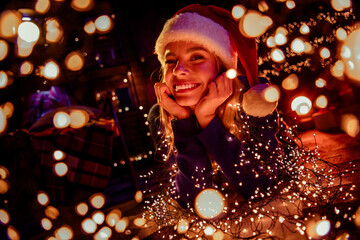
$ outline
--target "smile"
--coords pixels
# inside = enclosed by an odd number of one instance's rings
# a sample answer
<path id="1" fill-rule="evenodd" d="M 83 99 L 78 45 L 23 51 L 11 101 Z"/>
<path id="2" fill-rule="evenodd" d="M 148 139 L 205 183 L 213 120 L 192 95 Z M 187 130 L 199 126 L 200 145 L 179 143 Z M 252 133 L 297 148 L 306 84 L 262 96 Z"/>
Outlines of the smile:
<path id="1" fill-rule="evenodd" d="M 199 84 L 195 84 L 191 83 L 189 84 L 175 84 L 174 88 L 176 92 L 182 90 L 191 90 L 199 86 Z"/>

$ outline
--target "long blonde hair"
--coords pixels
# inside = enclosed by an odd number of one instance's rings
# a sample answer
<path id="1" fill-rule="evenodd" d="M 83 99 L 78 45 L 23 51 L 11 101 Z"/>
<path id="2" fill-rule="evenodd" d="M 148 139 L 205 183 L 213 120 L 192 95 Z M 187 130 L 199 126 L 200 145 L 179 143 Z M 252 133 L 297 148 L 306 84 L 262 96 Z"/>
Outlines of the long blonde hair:
<path id="1" fill-rule="evenodd" d="M 243 84 L 239 80 L 238 78 L 235 78 L 233 82 L 233 92 L 231 96 L 223 103 L 218 107 L 216 111 L 216 115 L 222 120 L 222 122 L 227 129 L 238 138 L 240 139 L 240 134 L 241 130 L 239 124 L 240 121 L 238 111 L 240 111 L 240 103 L 242 95 Z M 167 156 L 168 157 L 175 152 L 174 141 L 174 137 L 171 122 L 174 119 L 167 111 L 160 107 L 160 121 L 164 128 L 162 139 L 166 143 L 168 151 Z M 218 74 L 225 72 L 228 68 L 219 57 L 215 56 L 216 61 L 217 65 Z M 165 82 L 165 78 L 161 73 L 161 82 Z M 162 67 L 160 72 L 163 73 Z"/>

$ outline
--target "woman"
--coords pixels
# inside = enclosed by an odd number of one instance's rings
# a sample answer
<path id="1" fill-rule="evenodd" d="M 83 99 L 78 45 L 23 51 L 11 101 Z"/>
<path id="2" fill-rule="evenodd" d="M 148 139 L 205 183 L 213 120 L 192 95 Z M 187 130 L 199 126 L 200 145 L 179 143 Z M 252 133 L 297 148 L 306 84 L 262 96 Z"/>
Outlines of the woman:
<path id="1" fill-rule="evenodd" d="M 161 64 L 162 81 L 154 85 L 158 103 L 151 108 L 149 115 L 150 129 L 155 142 L 165 144 L 168 151 L 167 157 L 174 158 L 177 171 L 169 193 L 184 207 L 193 207 L 196 196 L 205 188 L 220 188 L 215 184 L 214 176 L 219 168 L 226 178 L 225 186 L 229 185 L 246 199 L 267 189 L 276 176 L 276 159 L 279 155 L 278 142 L 275 136 L 277 127 L 276 103 L 270 103 L 262 100 L 261 93 L 269 85 L 261 84 L 257 74 L 256 40 L 241 36 L 235 21 L 227 10 L 214 6 L 202 6 L 194 4 L 182 9 L 167 21 L 156 43 L 155 51 Z M 231 78 L 225 74 L 230 67 L 245 75 Z"/>

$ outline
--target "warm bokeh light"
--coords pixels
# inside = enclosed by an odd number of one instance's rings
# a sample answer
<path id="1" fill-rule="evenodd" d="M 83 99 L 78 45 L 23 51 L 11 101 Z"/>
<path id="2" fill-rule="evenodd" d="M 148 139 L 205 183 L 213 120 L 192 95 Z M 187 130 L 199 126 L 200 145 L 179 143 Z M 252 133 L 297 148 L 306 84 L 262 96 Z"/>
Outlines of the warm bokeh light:
<path id="1" fill-rule="evenodd" d="M 6 41 L 2 39 L 0 39 L 0 61 L 1 61 L 6 58 L 6 57 L 8 53 L 8 45 Z"/>
<path id="2" fill-rule="evenodd" d="M 285 44 L 286 42 L 287 44 L 287 39 L 286 35 L 282 32 L 277 32 L 274 37 L 275 43 L 280 46 Z"/>
<path id="3" fill-rule="evenodd" d="M 65 225 L 61 227 L 55 231 L 55 237 L 58 239 L 66 240 L 68 239 L 72 239 L 74 235 L 73 231 L 71 227 L 67 225 Z"/>
<path id="4" fill-rule="evenodd" d="M 315 228 L 316 234 L 320 236 L 324 236 L 328 234 L 330 230 L 331 225 L 329 220 L 322 220 L 318 222 L 317 221 Z"/>
<path id="5" fill-rule="evenodd" d="M 304 115 L 310 112 L 312 105 L 311 100 L 308 98 L 304 96 L 299 96 L 294 99 L 291 104 L 291 109 L 297 113 L 299 115 Z"/>
<path id="6" fill-rule="evenodd" d="M 53 154 L 53 156 L 54 160 L 58 161 L 63 160 L 66 156 L 66 155 L 63 151 L 59 150 L 55 150 Z"/>
<path id="7" fill-rule="evenodd" d="M 242 5 L 235 5 L 232 9 L 232 15 L 234 19 L 239 19 L 245 14 L 246 10 L 246 8 Z"/>
<path id="8" fill-rule="evenodd" d="M 0 177 L 1 179 L 5 179 L 9 176 L 9 172 L 7 168 L 3 166 L 0 165 Z"/>
<path id="9" fill-rule="evenodd" d="M 99 211 L 95 211 L 92 215 L 92 218 L 95 223 L 99 225 L 103 224 L 103 223 L 105 220 L 105 214 L 101 211 L 97 210 Z"/>
<path id="10" fill-rule="evenodd" d="M 75 10 L 82 12 L 83 11 L 88 11 L 92 9 L 95 5 L 94 0 L 72 0 L 71 5 L 71 7 Z"/>
<path id="11" fill-rule="evenodd" d="M 359 120 L 355 115 L 351 114 L 345 114 L 341 116 L 341 129 L 345 132 L 350 136 L 352 137 L 356 137 L 359 133 L 360 131 L 360 127 Z"/>
<path id="12" fill-rule="evenodd" d="M 138 227 L 141 227 L 145 225 L 146 223 L 146 219 L 142 218 L 135 218 L 133 221 L 134 225 Z"/>
<path id="13" fill-rule="evenodd" d="M 188 231 L 189 227 L 189 221 L 186 219 L 181 219 L 176 226 L 176 229 L 179 234 L 184 234 Z"/>
<path id="14" fill-rule="evenodd" d="M 65 112 L 60 111 L 56 113 L 53 118 L 53 123 L 56 128 L 60 128 L 59 129 L 68 127 L 70 125 L 71 121 L 70 115 Z"/>
<path id="15" fill-rule="evenodd" d="M 0 36 L 4 38 L 11 38 L 15 36 L 16 36 L 18 27 L 20 25 L 21 21 L 21 17 L 22 17 L 20 13 L 16 11 L 12 10 L 6 10 L 2 12 L 0 16 Z"/>
<path id="16" fill-rule="evenodd" d="M 220 192 L 214 189 L 205 189 L 198 194 L 195 200 L 195 209 L 198 215 L 201 217 L 205 219 L 211 219 L 216 217 L 220 215 L 223 211 L 225 205 L 223 196 Z"/>
<path id="17" fill-rule="evenodd" d="M 55 79 L 59 76 L 60 70 L 60 69 L 58 65 L 55 61 L 51 60 L 45 64 L 45 65 L 42 71 L 44 77 L 50 80 L 54 80 Z"/>
<path id="18" fill-rule="evenodd" d="M 342 41 L 346 39 L 347 35 L 347 33 L 345 29 L 341 27 L 339 27 L 336 31 L 336 36 L 338 40 Z"/>
<path id="19" fill-rule="evenodd" d="M 310 29 L 308 25 L 304 24 L 302 24 L 299 30 L 301 34 L 305 35 L 310 33 Z"/>
<path id="20" fill-rule="evenodd" d="M 324 47 L 320 49 L 320 56 L 325 59 L 329 58 L 331 54 L 330 50 L 328 48 Z"/>
<path id="21" fill-rule="evenodd" d="M 87 22 L 86 22 L 84 26 L 84 31 L 88 34 L 90 35 L 95 33 L 96 29 L 95 23 L 91 20 Z"/>
<path id="22" fill-rule="evenodd" d="M 224 238 L 224 233 L 221 231 L 220 230 L 216 231 L 213 235 L 213 240 L 223 240 Z"/>
<path id="23" fill-rule="evenodd" d="M 42 220 L 41 218 L 41 225 L 43 229 L 48 231 L 49 230 L 53 227 L 51 226 L 53 226 L 51 221 L 47 218 L 43 218 Z"/>
<path id="24" fill-rule="evenodd" d="M 138 190 L 135 194 L 134 198 L 137 203 L 138 203 L 142 202 L 143 198 L 143 194 L 141 190 Z"/>
<path id="25" fill-rule="evenodd" d="M 19 71 L 21 76 L 26 76 L 32 73 L 32 72 L 34 68 L 33 64 L 29 61 L 24 61 L 21 65 Z"/>
<path id="26" fill-rule="evenodd" d="M 68 171 L 68 167 L 66 163 L 62 162 L 59 162 L 54 165 L 54 170 L 57 176 L 62 177 L 66 175 Z"/>
<path id="27" fill-rule="evenodd" d="M 4 194 L 7 193 L 10 187 L 9 182 L 6 180 L 0 179 L 0 194 Z"/>
<path id="28" fill-rule="evenodd" d="M 94 208 L 99 209 L 104 206 L 105 202 L 105 196 L 101 193 L 97 193 L 95 194 L 91 195 L 89 199 L 90 203 Z"/>
<path id="29" fill-rule="evenodd" d="M 230 69 L 226 71 L 226 77 L 230 79 L 232 79 L 236 78 L 238 74 L 237 75 L 237 71 L 234 69 Z"/>
<path id="30" fill-rule="evenodd" d="M 112 235 L 112 230 L 108 227 L 105 226 L 103 227 L 94 235 L 94 239 L 97 240 L 109 239 Z"/>
<path id="31" fill-rule="evenodd" d="M 45 215 L 49 218 L 53 220 L 57 219 L 59 217 L 60 213 L 58 209 L 52 206 L 47 206 L 45 210 Z"/>
<path id="32" fill-rule="evenodd" d="M 3 110 L 6 118 L 11 118 L 14 112 L 14 105 L 10 102 L 6 102 L 3 106 Z"/>
<path id="33" fill-rule="evenodd" d="M 90 234 L 95 233 L 95 232 L 97 229 L 97 225 L 92 219 L 88 218 L 87 218 L 83 220 L 81 224 L 82 228 L 84 232 Z"/>
<path id="34" fill-rule="evenodd" d="M 275 85 L 274 85 L 267 87 L 264 91 L 264 99 L 269 102 L 275 102 L 279 100 L 280 96 L 280 92 L 277 86 Z"/>
<path id="35" fill-rule="evenodd" d="M 271 18 L 253 10 L 249 10 L 241 19 L 239 23 L 239 29 L 244 36 L 249 37 L 257 37 L 263 35 L 272 24 L 273 23 Z"/>
<path id="36" fill-rule="evenodd" d="M 216 229 L 211 225 L 209 225 L 205 227 L 204 231 L 205 235 L 210 236 L 211 236 L 215 233 Z"/>
<path id="37" fill-rule="evenodd" d="M 269 36 L 267 39 L 266 43 L 269 48 L 275 47 L 276 45 L 274 36 Z"/>
<path id="38" fill-rule="evenodd" d="M 20 234 L 18 230 L 13 226 L 10 225 L 7 230 L 7 235 L 10 240 L 20 240 Z"/>
<path id="39" fill-rule="evenodd" d="M 309 42 L 305 42 L 304 45 L 305 49 L 304 50 L 305 53 L 312 54 L 314 50 L 313 51 L 313 47 Z"/>
<path id="40" fill-rule="evenodd" d="M 109 225 L 107 226 L 114 227 L 116 223 L 120 220 L 122 214 L 121 210 L 117 209 L 113 209 L 113 210 L 109 212 L 106 216 L 105 222 Z"/>
<path id="41" fill-rule="evenodd" d="M 282 50 L 278 48 L 274 48 L 273 50 L 272 48 L 271 55 L 271 59 L 275 62 L 283 62 L 285 60 L 285 56 L 283 51 Z"/>
<path id="42" fill-rule="evenodd" d="M 65 59 L 65 64 L 68 69 L 72 71 L 77 71 L 82 69 L 84 65 L 84 60 L 83 56 L 80 52 L 76 51 L 69 53 Z"/>
<path id="43" fill-rule="evenodd" d="M 293 73 L 291 74 L 282 81 L 282 85 L 283 89 L 288 90 L 293 90 L 297 88 L 299 84 L 299 80 L 297 75 Z"/>
<path id="44" fill-rule="evenodd" d="M 1 70 L 0 73 L 0 89 L 3 88 L 4 88 L 8 85 L 9 81 L 7 73 Z"/>
<path id="45" fill-rule="evenodd" d="M 355 217 L 354 222 L 357 227 L 360 227 L 360 207 L 358 207 L 356 212 L 355 213 Z"/>
<path id="46" fill-rule="evenodd" d="M 44 192 L 39 192 L 37 196 L 37 199 L 40 204 L 44 206 L 45 206 L 49 204 L 49 199 L 48 195 Z"/>
<path id="47" fill-rule="evenodd" d="M 10 216 L 8 212 L 6 210 L 2 209 L 0 209 L 0 222 L 2 225 L 6 225 L 8 224 L 10 220 Z"/>
<path id="48" fill-rule="evenodd" d="M 332 6 L 334 10 L 338 11 L 342 11 L 346 9 L 351 7 L 351 0 L 331 0 L 331 6 Z"/>
<path id="49" fill-rule="evenodd" d="M 265 3 L 267 2 L 263 0 L 258 3 L 258 8 L 260 12 L 265 12 L 269 10 L 269 7 L 267 3 Z"/>
<path id="50" fill-rule="evenodd" d="M 286 5 L 288 9 L 294 9 L 296 6 L 295 2 L 291 0 L 287 0 L 289 1 L 286 1 Z"/>
<path id="51" fill-rule="evenodd" d="M 333 76 L 337 78 L 339 78 L 343 77 L 345 68 L 344 63 L 342 60 L 338 60 L 338 62 L 337 60 L 333 66 L 331 66 L 330 71 L 332 75 Z"/>
<path id="52" fill-rule="evenodd" d="M 299 53 L 300 53 L 304 52 L 305 48 L 305 45 L 303 40 L 299 38 L 295 38 L 292 42 L 291 44 L 291 48 L 294 52 Z"/>
<path id="53" fill-rule="evenodd" d="M 0 134 L 5 131 L 5 130 L 7 126 L 7 119 L 4 111 L 2 107 L 0 107 Z"/>
<path id="54" fill-rule="evenodd" d="M 70 127 L 75 128 L 75 129 L 78 128 L 84 127 L 88 122 L 90 118 L 89 114 L 86 111 L 82 110 L 72 110 L 70 114 Z"/>
<path id="55" fill-rule="evenodd" d="M 315 106 L 319 108 L 326 108 L 328 104 L 328 100 L 326 96 L 322 95 L 321 95 L 317 97 L 315 101 Z"/>
<path id="56" fill-rule="evenodd" d="M 19 25 L 18 30 L 18 36 L 23 40 L 30 43 L 35 42 L 39 39 L 40 34 L 40 30 L 38 26 L 35 23 L 31 22 L 23 22 Z"/>
<path id="57" fill-rule="evenodd" d="M 28 57 L 32 52 L 36 42 L 28 42 L 24 40 L 19 37 L 17 39 L 17 43 L 16 48 L 17 46 L 17 52 L 16 52 L 19 57 Z"/>
<path id="58" fill-rule="evenodd" d="M 110 31 L 112 29 L 113 25 L 112 21 L 110 17 L 106 15 L 102 15 L 97 18 L 96 18 L 95 22 L 95 26 L 97 30 L 101 33 L 106 33 Z"/>
<path id="59" fill-rule="evenodd" d="M 125 232 L 126 229 L 129 224 L 129 219 L 126 217 L 124 217 L 118 221 L 115 226 L 115 230 L 119 233 L 121 233 Z"/>
<path id="60" fill-rule="evenodd" d="M 88 205 L 86 203 L 82 202 L 78 204 L 77 205 L 75 208 L 76 213 L 81 216 L 84 216 L 88 211 Z"/>
<path id="61" fill-rule="evenodd" d="M 360 29 L 356 29 L 358 30 L 355 30 L 345 39 L 344 44 L 341 49 L 341 56 L 345 66 L 345 74 L 350 78 L 356 81 L 360 81 L 360 50 L 359 46 L 360 38 Z"/>
<path id="62" fill-rule="evenodd" d="M 322 78 L 318 78 L 317 80 L 316 78 L 315 84 L 318 88 L 322 88 L 326 86 L 327 82 L 326 80 Z"/>
<path id="63" fill-rule="evenodd" d="M 56 43 L 60 41 L 63 37 L 63 32 L 62 28 L 59 23 L 57 19 L 53 18 L 46 20 L 46 40 L 51 43 Z"/>
<path id="64" fill-rule="evenodd" d="M 44 14 L 49 11 L 49 10 L 51 6 L 50 0 L 37 0 L 35 4 L 35 11 L 41 14 Z"/>

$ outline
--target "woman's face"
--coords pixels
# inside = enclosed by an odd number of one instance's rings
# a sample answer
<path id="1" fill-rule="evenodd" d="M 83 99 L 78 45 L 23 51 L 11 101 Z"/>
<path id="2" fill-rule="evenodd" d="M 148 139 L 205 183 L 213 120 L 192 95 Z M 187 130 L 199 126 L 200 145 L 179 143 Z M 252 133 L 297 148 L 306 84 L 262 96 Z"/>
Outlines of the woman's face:
<path id="1" fill-rule="evenodd" d="M 215 80 L 218 74 L 217 63 L 214 55 L 200 45 L 193 42 L 177 41 L 168 44 L 165 49 L 165 58 L 164 75 L 166 84 L 170 90 L 176 101 L 179 105 L 184 106 L 192 107 L 196 105 L 202 97 L 206 94 L 208 85 L 211 82 Z"/>

